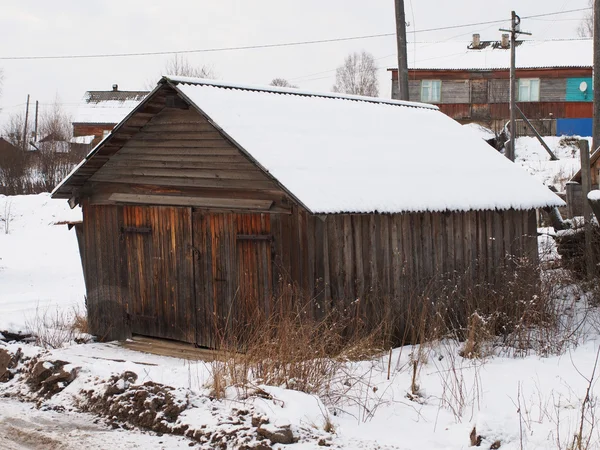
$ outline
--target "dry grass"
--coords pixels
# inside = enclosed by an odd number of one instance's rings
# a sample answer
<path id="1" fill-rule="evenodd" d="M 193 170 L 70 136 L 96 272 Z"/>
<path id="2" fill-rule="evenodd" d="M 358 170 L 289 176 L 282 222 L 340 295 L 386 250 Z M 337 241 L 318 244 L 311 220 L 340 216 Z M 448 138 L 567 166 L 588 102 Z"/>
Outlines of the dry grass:
<path id="1" fill-rule="evenodd" d="M 57 309 L 52 311 L 48 309 L 44 310 L 37 307 L 35 316 L 31 319 L 26 321 L 26 326 L 28 333 L 34 337 L 36 345 L 46 348 L 53 349 L 60 348 L 69 343 L 82 340 L 82 335 L 87 334 L 88 328 L 87 315 L 76 309 L 65 311 Z"/>
<path id="2" fill-rule="evenodd" d="M 251 315 L 252 319 L 222 337 L 220 346 L 226 356 L 212 363 L 212 375 L 211 390 L 216 397 L 223 397 L 226 387 L 233 386 L 244 389 L 262 384 L 279 386 L 312 394 L 323 395 L 330 391 L 331 386 L 342 365 L 351 360 L 367 359 L 384 348 L 385 339 L 380 327 L 370 330 L 356 324 L 353 312 L 346 315 L 336 312 L 332 313 L 320 320 L 314 320 L 306 310 L 311 302 L 307 302 L 301 306 L 281 307 L 283 299 L 289 305 L 288 299 L 282 296 L 276 303 L 280 306 L 275 308 L 276 312 L 267 317 L 257 311 Z M 293 305 L 302 305 L 297 298 Z"/>

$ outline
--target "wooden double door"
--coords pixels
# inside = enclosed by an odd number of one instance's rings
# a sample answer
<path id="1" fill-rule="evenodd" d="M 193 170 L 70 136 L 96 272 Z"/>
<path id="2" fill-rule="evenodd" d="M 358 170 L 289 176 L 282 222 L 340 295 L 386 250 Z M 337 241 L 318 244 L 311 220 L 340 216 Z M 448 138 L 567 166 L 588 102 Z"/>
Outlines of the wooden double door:
<path id="1" fill-rule="evenodd" d="M 126 302 L 132 333 L 189 342 L 208 347 L 219 347 L 223 340 L 246 329 L 257 315 L 269 313 L 273 285 L 270 219 L 269 214 L 229 213 L 217 213 L 198 211 L 183 207 L 123 206 L 121 234 L 122 238 L 121 266 L 124 271 Z"/>

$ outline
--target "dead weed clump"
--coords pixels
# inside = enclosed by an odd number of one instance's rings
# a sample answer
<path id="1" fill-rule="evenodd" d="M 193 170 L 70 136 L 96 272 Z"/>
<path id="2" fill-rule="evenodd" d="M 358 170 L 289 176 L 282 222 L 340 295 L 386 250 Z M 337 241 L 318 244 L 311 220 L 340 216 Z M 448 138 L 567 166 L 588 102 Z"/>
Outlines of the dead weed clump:
<path id="1" fill-rule="evenodd" d="M 316 321 L 310 312 L 311 301 L 301 304 L 297 296 L 292 303 L 283 297 L 277 300 L 275 310 L 267 317 L 261 313 L 254 312 L 251 320 L 239 329 L 230 329 L 229 334 L 222 337 L 220 346 L 226 355 L 212 363 L 212 394 L 219 399 L 224 395 L 227 387 L 234 386 L 245 389 L 262 384 L 279 386 L 312 394 L 326 395 L 341 367 L 348 361 L 368 358 L 385 348 L 385 341 L 381 327 L 369 331 L 361 321 L 356 319 L 355 312 L 351 306 L 344 311 L 335 311 Z M 290 306 L 285 307 L 281 304 L 285 301 Z"/>
<path id="2" fill-rule="evenodd" d="M 57 309 L 53 311 L 48 309 L 44 310 L 37 308 L 34 317 L 26 322 L 26 327 L 28 331 L 34 338 L 35 344 L 47 349 L 57 349 L 71 342 L 81 343 L 89 340 L 87 334 L 89 330 L 87 319 L 87 315 L 77 309 L 69 310 L 63 310 Z"/>

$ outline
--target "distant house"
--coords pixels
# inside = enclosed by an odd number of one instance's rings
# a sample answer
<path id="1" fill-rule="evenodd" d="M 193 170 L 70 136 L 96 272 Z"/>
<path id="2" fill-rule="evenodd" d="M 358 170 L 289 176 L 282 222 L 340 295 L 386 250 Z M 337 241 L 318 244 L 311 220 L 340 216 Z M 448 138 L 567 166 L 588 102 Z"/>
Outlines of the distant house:
<path id="1" fill-rule="evenodd" d="M 111 91 L 87 91 L 77 111 L 73 120 L 73 136 L 77 138 L 89 136 L 94 136 L 92 143 L 95 145 L 101 140 L 130 112 L 143 100 L 148 93 L 147 91 L 119 91 L 116 83 Z"/>
<path id="2" fill-rule="evenodd" d="M 54 191 L 52 196 L 83 206 L 83 224 L 79 226 L 91 332 L 104 339 L 123 338 L 135 334 L 178 340 L 214 348 L 231 329 L 247 327 L 257 309 L 267 316 L 275 310 L 282 286 L 294 286 L 309 303 L 308 314 L 317 319 L 332 311 L 354 305 L 371 320 L 378 320 L 382 298 L 408 309 L 409 295 L 432 280 L 459 274 L 472 282 L 492 281 L 502 267 L 511 270 L 506 256 L 537 259 L 536 208 L 564 205 L 557 196 L 470 131 L 430 105 L 364 97 L 304 92 L 296 89 L 245 86 L 200 79 L 166 77 Z"/>
<path id="3" fill-rule="evenodd" d="M 0 136 L 0 155 L 7 154 L 5 153 L 12 152 L 20 150 L 4 137 Z"/>
<path id="4" fill-rule="evenodd" d="M 509 119 L 509 83 L 510 49 L 508 35 L 503 35 L 502 41 L 482 41 L 476 33 L 470 43 L 462 42 L 419 43 L 409 46 L 409 99 L 438 105 L 441 111 L 462 123 L 476 122 L 491 128 L 496 131 L 501 130 Z M 591 39 L 532 41 L 517 41 L 516 56 L 517 96 L 518 106 L 543 135 L 573 135 L 590 136 L 592 127 L 592 81 L 593 47 Z M 392 67 L 392 98 L 398 98 L 398 70 Z M 530 134 L 519 119 L 517 134 Z"/>

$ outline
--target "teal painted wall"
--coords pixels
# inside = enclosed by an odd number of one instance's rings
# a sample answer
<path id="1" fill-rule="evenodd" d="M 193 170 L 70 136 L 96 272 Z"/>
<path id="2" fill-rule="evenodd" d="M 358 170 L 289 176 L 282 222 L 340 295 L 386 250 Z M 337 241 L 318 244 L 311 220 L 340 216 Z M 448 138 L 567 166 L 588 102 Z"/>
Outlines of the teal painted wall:
<path id="1" fill-rule="evenodd" d="M 591 77 L 587 78 L 571 78 L 567 79 L 566 92 L 566 101 L 579 102 L 590 102 L 593 100 L 592 87 L 592 78 Z M 579 88 L 580 84 L 584 81 L 587 83 L 588 87 L 585 93 L 581 92 Z"/>

